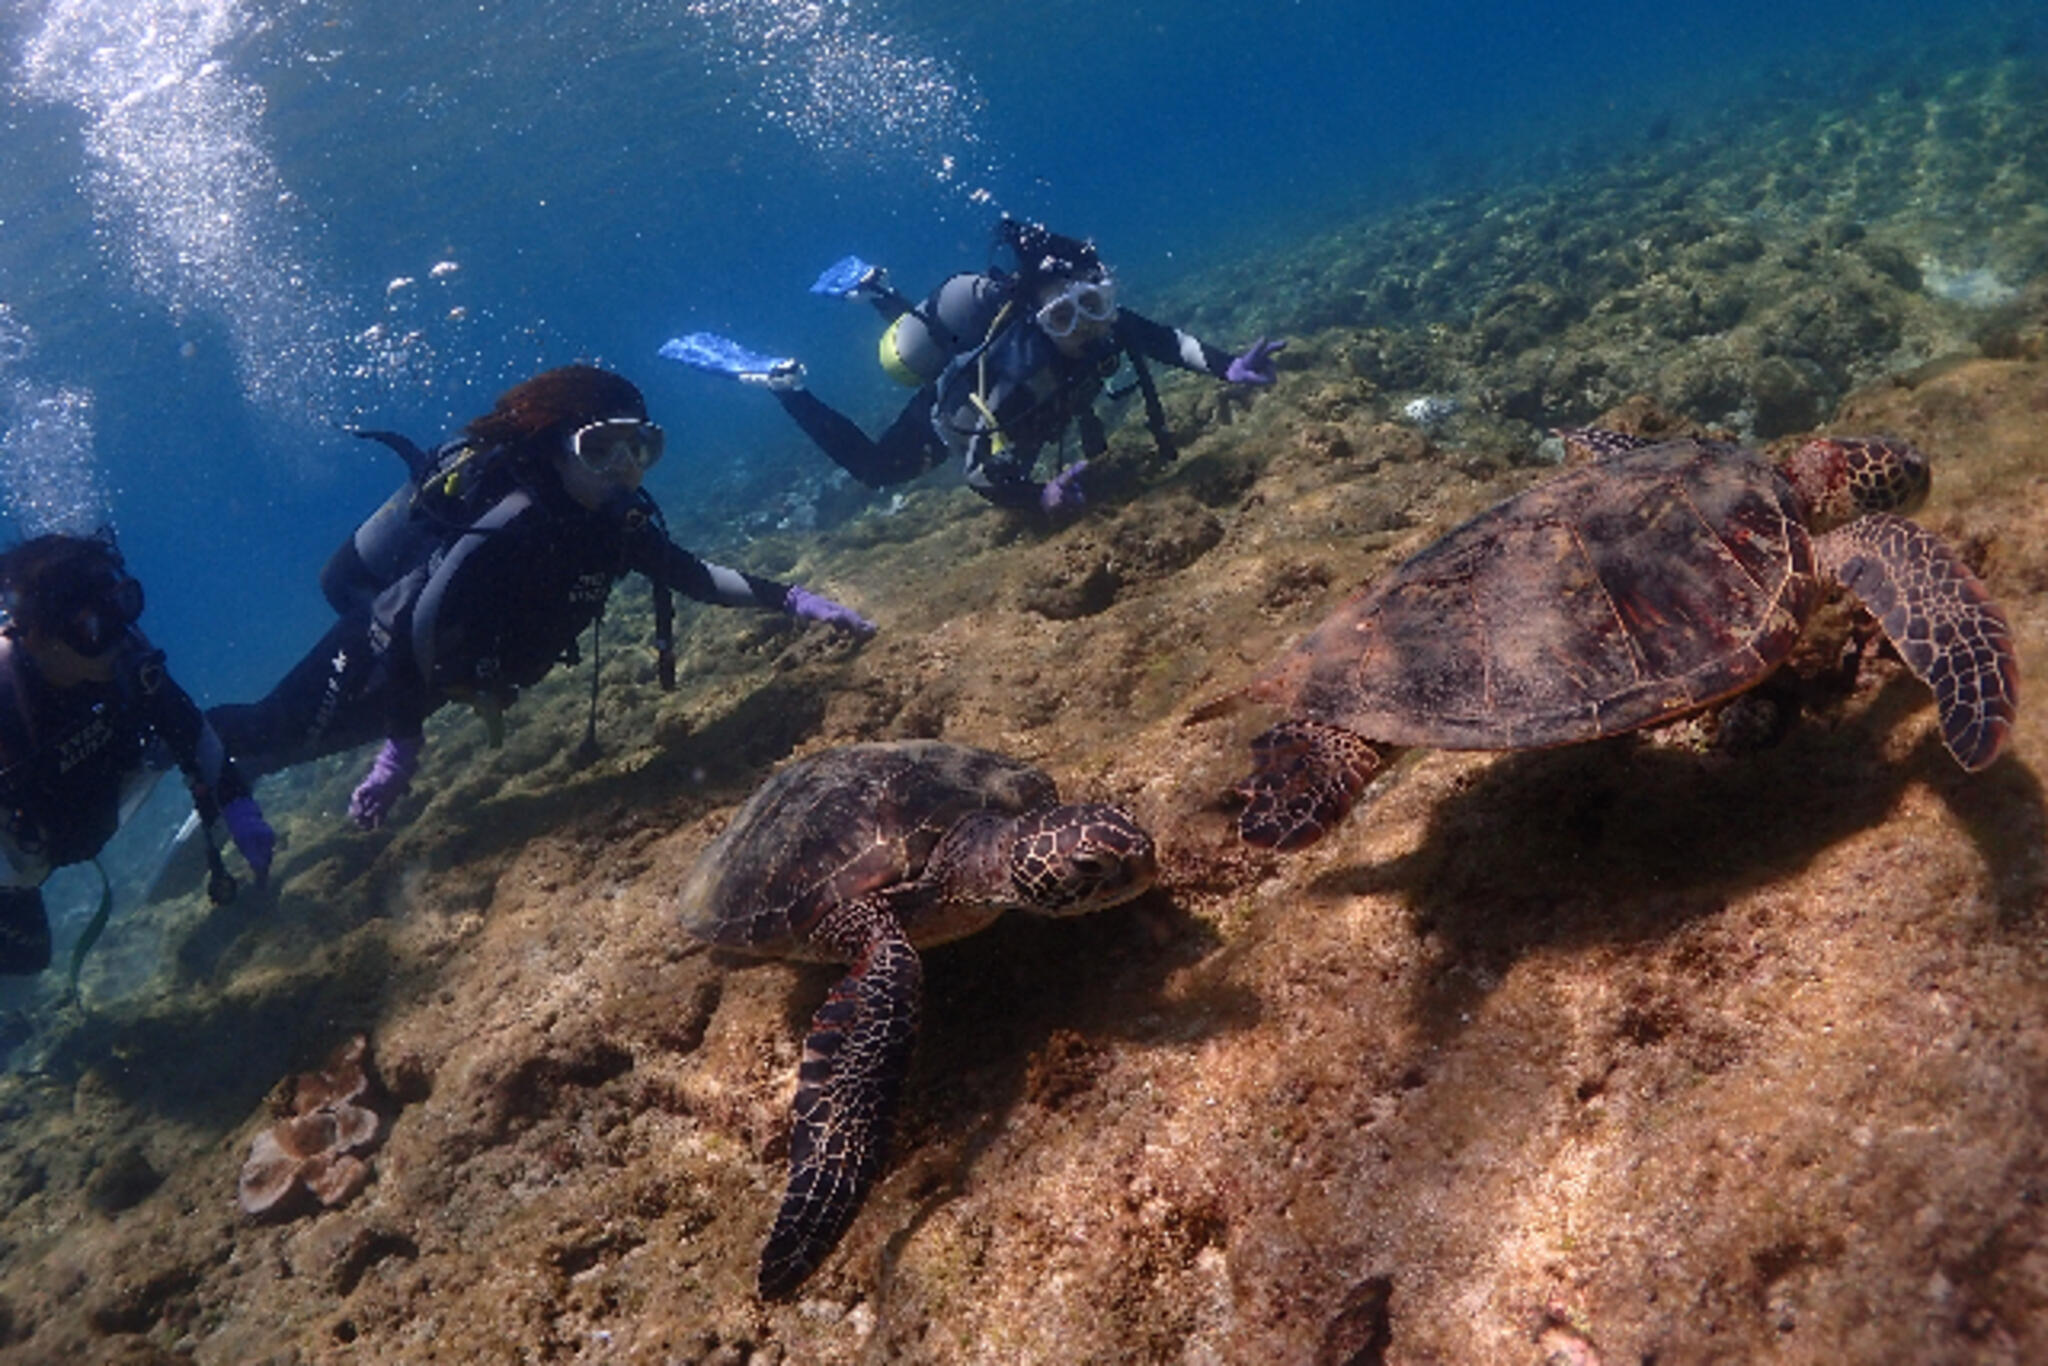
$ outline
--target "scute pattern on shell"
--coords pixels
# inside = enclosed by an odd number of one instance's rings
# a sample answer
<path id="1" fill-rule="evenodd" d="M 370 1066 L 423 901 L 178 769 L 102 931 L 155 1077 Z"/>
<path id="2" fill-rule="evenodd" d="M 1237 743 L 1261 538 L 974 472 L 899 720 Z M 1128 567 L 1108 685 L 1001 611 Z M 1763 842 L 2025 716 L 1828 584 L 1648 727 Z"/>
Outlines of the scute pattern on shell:
<path id="1" fill-rule="evenodd" d="M 750 799 L 697 862 L 679 897 L 684 928 L 699 939 L 753 951 L 803 956 L 803 939 L 828 908 L 920 874 L 935 844 L 961 816 L 980 809 L 1019 815 L 1058 801 L 1056 783 L 1043 772 L 1005 756 L 941 742 L 920 740 L 846 746 L 785 767 Z"/>
<path id="2" fill-rule="evenodd" d="M 1301 716 L 1341 726 L 1384 743 L 1454 749 L 1541 747 L 1596 738 L 1678 715 L 1750 686 L 1785 658 L 1818 594 L 1812 545 L 1790 486 L 1759 454 L 1690 440 L 1626 451 L 1568 473 L 1473 518 L 1333 613 L 1252 690 Z"/>

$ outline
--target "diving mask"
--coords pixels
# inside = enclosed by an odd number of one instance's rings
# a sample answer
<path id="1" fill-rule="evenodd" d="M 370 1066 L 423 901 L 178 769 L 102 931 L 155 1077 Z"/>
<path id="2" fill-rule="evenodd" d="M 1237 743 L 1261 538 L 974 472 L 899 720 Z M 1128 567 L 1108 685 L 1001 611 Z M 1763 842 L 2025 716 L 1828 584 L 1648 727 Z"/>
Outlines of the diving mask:
<path id="1" fill-rule="evenodd" d="M 1054 339 L 1071 336 L 1083 323 L 1103 323 L 1112 319 L 1116 311 L 1114 279 L 1106 276 L 1069 281 L 1059 292 L 1040 306 L 1035 316 L 1039 327 Z"/>
<path id="2" fill-rule="evenodd" d="M 602 420 L 583 426 L 571 434 L 568 441 L 569 451 L 580 464 L 593 473 L 606 478 L 618 479 L 645 473 L 661 458 L 664 448 L 664 433 L 658 425 L 641 419 L 621 417 Z"/>
<path id="3" fill-rule="evenodd" d="M 54 623 L 53 635 L 85 658 L 97 658 L 118 643 L 139 618 L 144 606 L 141 582 L 112 565 L 101 565 L 56 587 L 45 619 Z"/>

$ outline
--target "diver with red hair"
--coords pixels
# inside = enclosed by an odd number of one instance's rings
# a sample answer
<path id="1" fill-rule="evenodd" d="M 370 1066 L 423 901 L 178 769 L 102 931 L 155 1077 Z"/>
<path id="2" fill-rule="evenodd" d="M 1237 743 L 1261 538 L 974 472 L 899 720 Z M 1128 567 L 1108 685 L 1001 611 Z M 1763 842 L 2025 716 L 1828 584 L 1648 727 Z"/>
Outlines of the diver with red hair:
<path id="1" fill-rule="evenodd" d="M 380 825 L 410 786 L 424 749 L 423 721 L 451 700 L 472 704 L 496 734 L 505 708 L 556 666 L 575 659 L 579 635 L 599 618 L 614 583 L 633 572 L 652 583 L 663 687 L 673 683 L 671 590 L 705 603 L 775 611 L 865 637 L 876 628 L 857 612 L 808 589 L 707 562 L 672 542 L 642 478 L 664 453 L 664 437 L 632 382 L 598 366 L 568 365 L 514 385 L 451 440 L 428 452 L 392 433 L 366 432 L 406 457 L 412 477 L 337 550 L 322 574 L 322 588 L 341 618 L 260 702 L 213 707 L 207 715 L 253 777 L 381 739 L 383 744 L 351 800 L 350 818 L 363 829 Z"/>

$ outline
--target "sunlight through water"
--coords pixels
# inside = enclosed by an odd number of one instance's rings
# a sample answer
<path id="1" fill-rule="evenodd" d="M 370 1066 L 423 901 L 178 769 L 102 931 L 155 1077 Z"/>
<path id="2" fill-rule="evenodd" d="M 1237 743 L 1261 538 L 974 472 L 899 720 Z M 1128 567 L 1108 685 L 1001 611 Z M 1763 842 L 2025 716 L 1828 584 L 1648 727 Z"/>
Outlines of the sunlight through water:
<path id="1" fill-rule="evenodd" d="M 318 286 L 305 258 L 303 218 L 258 132 L 265 94 L 229 73 L 218 54 L 252 22 L 235 0 L 53 0 L 23 49 L 20 86 L 28 97 L 72 104 L 82 112 L 89 167 L 84 177 L 103 245 L 145 293 L 161 301 L 179 321 L 216 320 L 229 334 L 244 394 L 266 415 L 288 419 L 324 416 L 336 407 L 331 378 L 345 331 L 340 304 Z"/>
<path id="2" fill-rule="evenodd" d="M 879 31 L 883 17 L 850 2 L 818 3 L 813 0 L 693 0 L 688 12 L 709 24 L 714 46 L 731 51 L 731 64 L 758 79 L 757 109 L 766 121 L 782 126 L 834 170 L 905 164 L 940 184 L 958 187 L 970 199 L 986 198 L 986 191 L 967 182 L 986 173 L 980 124 L 984 103 L 974 84 L 938 56 L 919 50 L 913 42 Z"/>
<path id="3" fill-rule="evenodd" d="M 0 303 L 0 499 L 16 533 L 24 538 L 50 532 L 85 534 L 111 521 L 111 505 L 100 474 L 94 450 L 93 397 L 87 390 L 44 382 L 26 369 L 35 349 L 33 336 L 4 303 Z"/>

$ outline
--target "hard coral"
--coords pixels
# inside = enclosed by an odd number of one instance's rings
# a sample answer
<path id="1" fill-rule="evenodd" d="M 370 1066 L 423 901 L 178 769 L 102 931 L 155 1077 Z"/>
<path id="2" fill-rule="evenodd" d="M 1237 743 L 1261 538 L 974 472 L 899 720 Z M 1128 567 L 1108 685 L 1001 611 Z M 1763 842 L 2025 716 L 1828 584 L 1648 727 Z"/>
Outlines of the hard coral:
<path id="1" fill-rule="evenodd" d="M 256 1136 L 237 1183 L 239 1208 L 251 1216 L 288 1218 L 300 1211 L 308 1194 L 323 1207 L 337 1207 L 357 1195 L 368 1182 L 371 1172 L 365 1155 L 381 1135 L 382 1119 L 374 1105 L 375 1084 L 370 1071 L 368 1038 L 358 1034 L 339 1047 L 320 1071 L 295 1075 L 280 1089 L 286 1098 L 276 1123 Z"/>

